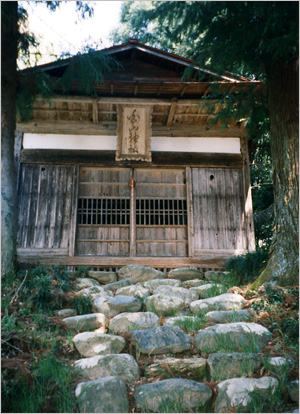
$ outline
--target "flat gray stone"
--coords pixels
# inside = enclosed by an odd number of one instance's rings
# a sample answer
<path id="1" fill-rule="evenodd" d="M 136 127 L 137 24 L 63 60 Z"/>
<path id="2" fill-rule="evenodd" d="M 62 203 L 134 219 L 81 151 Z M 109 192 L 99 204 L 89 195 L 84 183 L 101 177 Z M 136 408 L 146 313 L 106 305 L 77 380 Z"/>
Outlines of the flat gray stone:
<path id="1" fill-rule="evenodd" d="M 239 411 L 237 412 L 249 412 L 248 407 L 251 401 L 251 394 L 254 390 L 263 398 L 268 395 L 269 395 L 270 389 L 274 392 L 279 383 L 274 377 L 263 377 L 261 378 L 236 378 L 225 380 L 217 385 L 218 394 L 215 403 L 215 413 L 228 412 L 228 409 L 234 409 Z"/>
<path id="2" fill-rule="evenodd" d="M 155 280 L 151 280 L 144 282 L 144 286 L 149 289 L 152 294 L 157 287 L 164 286 L 174 286 L 179 287 L 183 284 L 178 280 L 174 279 L 153 279 Z"/>
<path id="3" fill-rule="evenodd" d="M 74 316 L 63 319 L 63 323 L 64 321 L 68 327 L 68 328 L 76 330 L 77 332 L 81 332 L 88 331 L 104 327 L 107 325 L 108 321 L 106 316 L 102 313 L 91 313 L 93 314 L 88 314 L 84 315 Z"/>
<path id="4" fill-rule="evenodd" d="M 253 320 L 254 314 L 254 313 L 251 309 L 247 310 L 241 309 L 236 310 L 234 309 L 235 310 L 225 311 L 211 311 L 207 313 L 206 313 L 205 317 L 207 322 L 220 323 L 221 323 L 244 322 Z"/>
<path id="5" fill-rule="evenodd" d="M 108 284 L 113 283 L 117 281 L 117 276 L 116 272 L 108 271 L 89 271 L 89 276 L 97 281 L 102 284 Z"/>
<path id="6" fill-rule="evenodd" d="M 129 413 L 129 402 L 128 400 L 126 383 L 120 378 L 113 376 L 106 376 L 106 377 L 80 383 L 77 385 L 75 393 L 76 397 L 79 397 L 78 404 L 80 413 Z"/>
<path id="7" fill-rule="evenodd" d="M 183 330 L 176 326 L 158 326 L 160 327 L 144 330 L 137 330 L 131 332 L 131 341 L 137 349 L 137 350 L 143 354 L 154 355 L 168 352 L 175 353 L 179 353 L 188 350 L 190 350 L 191 346 L 190 342 L 191 338 Z"/>
<path id="8" fill-rule="evenodd" d="M 176 378 L 159 381 L 155 383 L 145 384 L 137 387 L 134 395 L 137 408 L 141 412 L 168 412 L 172 413 L 189 412 L 195 412 L 209 401 L 212 395 L 210 388 L 199 382 L 187 379 L 180 379 Z"/>
<path id="9" fill-rule="evenodd" d="M 222 282 L 230 272 L 222 271 L 206 271 L 204 274 L 205 279 L 209 281 Z"/>
<path id="10" fill-rule="evenodd" d="M 193 291 L 197 292 L 198 296 L 199 299 L 203 299 L 208 298 L 222 294 L 226 290 L 223 285 L 214 283 L 208 283 L 206 284 L 201 286 L 195 287 L 190 288 L 191 291 Z"/>
<path id="11" fill-rule="evenodd" d="M 133 312 L 141 310 L 142 304 L 139 299 L 132 297 L 120 295 L 113 297 L 101 297 L 97 298 L 94 302 L 94 306 L 93 307 L 96 312 L 100 312 L 110 318 L 114 317 L 118 314 L 125 312 Z"/>
<path id="12" fill-rule="evenodd" d="M 209 370 L 210 376 L 212 381 L 221 381 L 235 377 L 243 377 L 255 373 L 259 370 L 261 363 L 261 359 L 258 354 L 252 353 L 213 353 L 208 356 L 207 363 Z"/>
<path id="13" fill-rule="evenodd" d="M 151 312 L 142 312 L 126 313 L 126 312 L 115 316 L 110 320 L 109 325 L 109 330 L 115 333 L 120 333 L 143 329 L 150 329 L 159 326 L 160 322 L 159 317 L 155 314 Z"/>
<path id="14" fill-rule="evenodd" d="M 111 376 L 116 376 L 126 381 L 133 382 L 139 379 L 139 368 L 137 363 L 135 359 L 129 354 L 112 354 L 108 355 L 100 355 L 88 358 L 80 359 L 75 362 L 75 367 L 82 369 L 84 374 L 91 379 L 96 379 L 102 377 Z"/>
<path id="15" fill-rule="evenodd" d="M 178 377 L 197 380 L 206 380 L 206 359 L 197 357 L 193 358 L 169 358 L 161 359 L 157 359 L 151 364 L 146 367 L 144 372 L 146 377 L 156 377 L 163 378 Z"/>
<path id="16" fill-rule="evenodd" d="M 118 270 L 117 272 L 119 280 L 128 279 L 132 281 L 134 283 L 140 282 L 144 282 L 148 280 L 165 278 L 165 274 L 162 272 L 150 267 L 148 267 L 137 265 L 127 265 Z"/>
<path id="17" fill-rule="evenodd" d="M 140 285 L 130 285 L 132 286 L 127 286 L 119 288 L 116 292 L 116 295 L 121 295 L 135 297 L 139 299 L 143 300 L 149 296 L 150 296 L 150 290 Z"/>
<path id="18" fill-rule="evenodd" d="M 77 311 L 76 310 L 71 308 L 66 308 L 68 309 L 63 309 L 56 312 L 57 316 L 67 318 L 65 317 L 75 316 L 77 315 Z"/>
<path id="19" fill-rule="evenodd" d="M 78 294 L 85 296 L 90 296 L 92 300 L 94 300 L 98 297 L 105 296 L 113 296 L 113 293 L 109 291 L 106 291 L 103 287 L 99 286 L 95 286 L 86 288 L 80 290 Z"/>
<path id="20" fill-rule="evenodd" d="M 226 293 L 211 298 L 203 299 L 198 300 L 190 303 L 189 306 L 192 313 L 206 313 L 213 310 L 225 310 L 240 309 L 244 307 L 245 303 L 245 299 L 241 295 L 232 293 Z"/>
<path id="21" fill-rule="evenodd" d="M 188 268 L 181 268 L 173 269 L 169 271 L 167 277 L 173 279 L 171 278 L 176 279 L 181 281 L 185 281 L 193 279 L 204 279 L 204 276 L 202 271 L 196 268 L 192 268 L 186 267 Z"/>
<path id="22" fill-rule="evenodd" d="M 198 279 L 193 279 L 191 280 L 187 280 L 182 282 L 182 287 L 187 288 L 189 288 L 201 286 L 207 284 L 207 282 L 206 280 Z"/>
<path id="23" fill-rule="evenodd" d="M 236 323 L 218 324 L 206 328 L 198 333 L 195 338 L 196 347 L 202 352 L 206 353 L 221 352 L 258 352 L 266 346 L 271 339 L 272 335 L 264 326 L 255 323 L 237 322 Z"/>
<path id="24" fill-rule="evenodd" d="M 126 280 L 121 280 L 116 282 L 110 283 L 104 286 L 105 291 L 106 290 L 109 290 L 113 292 L 115 292 L 120 288 L 126 286 L 134 285 L 133 284 L 133 282 L 128 279 L 124 279 Z"/>
<path id="25" fill-rule="evenodd" d="M 299 381 L 298 379 L 296 380 L 290 381 L 287 386 L 288 393 L 292 401 L 297 402 L 299 402 Z"/>
<path id="26" fill-rule="evenodd" d="M 79 290 L 86 288 L 92 287 L 95 286 L 100 286 L 99 282 L 91 278 L 77 278 L 75 284 L 76 288 Z"/>
<path id="27" fill-rule="evenodd" d="M 145 301 L 146 308 L 148 312 L 153 312 L 160 316 L 170 316 L 176 314 L 182 314 L 184 310 L 185 306 L 185 300 L 183 297 L 159 293 L 148 297 Z"/>
<path id="28" fill-rule="evenodd" d="M 74 338 L 74 344 L 79 353 L 84 357 L 91 357 L 96 355 L 100 355 L 120 353 L 124 349 L 126 342 L 124 338 L 119 336 L 101 333 L 91 332 L 84 332 L 77 334 Z"/>
<path id="29" fill-rule="evenodd" d="M 153 291 L 153 295 L 158 294 L 162 294 L 170 296 L 174 296 L 179 297 L 184 299 L 185 304 L 189 305 L 188 304 L 198 299 L 199 296 L 197 292 L 193 291 L 190 289 L 186 289 L 181 287 L 171 286 L 159 286 Z"/>

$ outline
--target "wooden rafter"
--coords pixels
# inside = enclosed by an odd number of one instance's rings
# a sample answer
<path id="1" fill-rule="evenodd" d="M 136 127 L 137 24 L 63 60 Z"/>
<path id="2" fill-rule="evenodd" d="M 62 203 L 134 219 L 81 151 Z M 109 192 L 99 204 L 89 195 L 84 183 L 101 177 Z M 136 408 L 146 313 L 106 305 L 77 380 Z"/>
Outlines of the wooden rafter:
<path id="1" fill-rule="evenodd" d="M 171 104 L 170 110 L 169 111 L 167 120 L 166 125 L 168 127 L 170 127 L 172 125 L 174 117 L 178 102 L 174 99 Z"/>

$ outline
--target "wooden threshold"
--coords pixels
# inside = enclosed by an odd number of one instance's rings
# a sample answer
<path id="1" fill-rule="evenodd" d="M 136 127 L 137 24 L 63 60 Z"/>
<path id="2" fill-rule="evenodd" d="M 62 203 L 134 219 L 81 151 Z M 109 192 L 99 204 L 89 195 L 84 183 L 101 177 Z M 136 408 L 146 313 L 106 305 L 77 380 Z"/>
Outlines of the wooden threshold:
<path id="1" fill-rule="evenodd" d="M 44 255 L 35 257 L 31 256 L 20 255 L 18 258 L 19 263 L 33 264 L 37 263 L 45 265 L 83 266 L 91 266 L 120 267 L 131 264 L 132 265 L 140 265 L 158 268 L 172 268 L 187 267 L 210 268 L 224 268 L 224 261 L 229 258 L 226 255 L 217 257 L 198 258 L 178 257 L 114 257 L 110 256 L 106 257 L 95 256 L 53 257 Z"/>

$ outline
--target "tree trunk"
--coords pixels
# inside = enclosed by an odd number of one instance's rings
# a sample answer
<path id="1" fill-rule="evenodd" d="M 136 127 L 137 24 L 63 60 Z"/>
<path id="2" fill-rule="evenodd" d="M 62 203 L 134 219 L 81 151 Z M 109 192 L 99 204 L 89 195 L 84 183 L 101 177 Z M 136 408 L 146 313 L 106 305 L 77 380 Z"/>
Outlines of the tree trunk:
<path id="1" fill-rule="evenodd" d="M 281 286 L 299 285 L 299 233 L 298 229 L 299 221 L 299 131 L 298 105 L 299 71 L 298 61 L 273 65 L 267 72 L 268 102 L 270 118 L 271 151 L 274 188 L 275 221 L 274 238 L 270 252 L 270 258 L 266 268 L 251 287 L 255 287 L 267 281 L 274 281 Z"/>
<path id="2" fill-rule="evenodd" d="M 2 50 L 1 71 L 1 104 L 2 108 L 1 123 L 1 258 L 2 262 L 1 273 L 6 274 L 15 271 L 16 261 L 17 217 L 17 184 L 16 171 L 14 157 L 14 138 L 16 122 L 16 104 L 17 82 L 16 66 L 17 52 L 18 25 L 17 2 L 11 2 L 7 1 L 1 3 L 1 46 Z"/>

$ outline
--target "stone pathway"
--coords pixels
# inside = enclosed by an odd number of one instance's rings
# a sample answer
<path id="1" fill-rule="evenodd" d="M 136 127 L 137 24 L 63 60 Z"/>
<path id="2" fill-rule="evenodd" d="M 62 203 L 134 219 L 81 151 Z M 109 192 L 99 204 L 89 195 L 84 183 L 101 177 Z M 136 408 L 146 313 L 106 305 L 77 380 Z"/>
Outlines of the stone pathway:
<path id="1" fill-rule="evenodd" d="M 272 340 L 272 334 L 265 328 L 255 322 L 254 311 L 243 309 L 246 300 L 239 294 L 227 293 L 222 285 L 223 272 L 204 272 L 189 268 L 175 269 L 166 274 L 151 268 L 129 265 L 116 272 L 89 272 L 89 278 L 78 278 L 76 284 L 78 291 L 91 297 L 93 302 L 93 314 L 76 316 L 74 310 L 66 309 L 60 311 L 60 315 L 69 328 L 74 329 L 74 345 L 82 358 L 73 363 L 83 371 L 84 377 L 88 379 L 77 386 L 75 395 L 79 398 L 79 408 L 82 413 L 124 413 L 130 411 L 130 402 L 134 401 L 136 412 L 247 412 L 255 389 L 256 397 L 263 398 L 268 393 L 273 393 L 278 383 L 279 370 L 290 362 L 282 357 L 270 359 L 269 364 L 272 368 L 273 376 L 258 375 L 262 367 L 261 350 Z M 289 393 L 292 402 L 299 402 L 299 383 L 297 379 L 291 383 Z"/>

